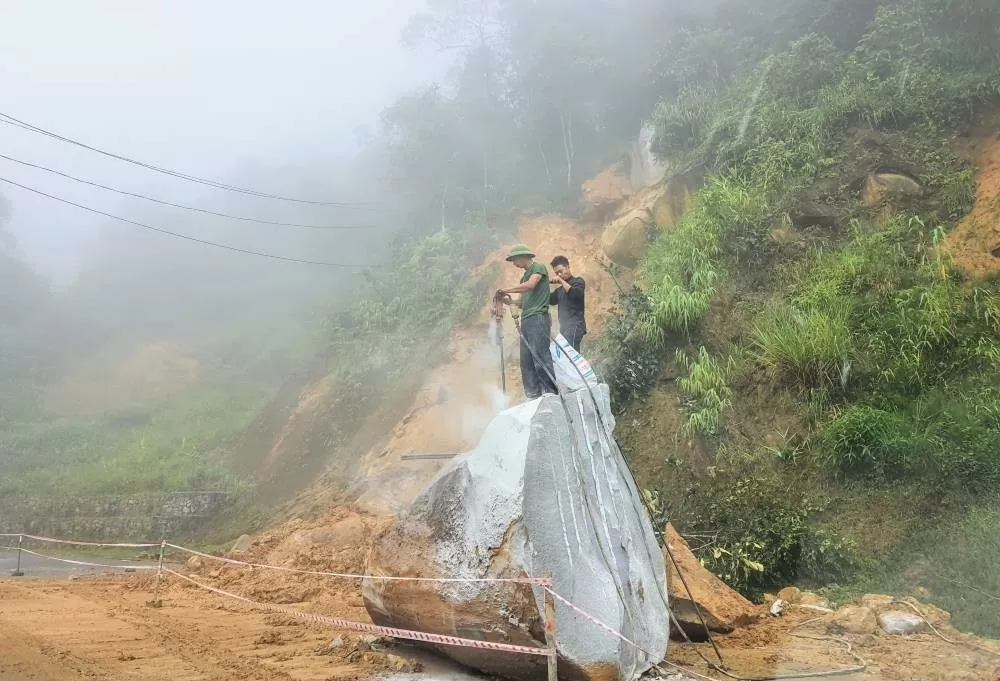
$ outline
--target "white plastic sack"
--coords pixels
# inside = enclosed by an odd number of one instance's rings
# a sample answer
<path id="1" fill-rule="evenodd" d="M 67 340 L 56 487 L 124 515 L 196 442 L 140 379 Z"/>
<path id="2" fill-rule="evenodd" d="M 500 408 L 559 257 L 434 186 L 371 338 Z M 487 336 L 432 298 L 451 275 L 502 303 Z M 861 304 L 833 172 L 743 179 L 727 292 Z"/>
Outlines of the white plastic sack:
<path id="1" fill-rule="evenodd" d="M 561 333 L 550 343 L 550 350 L 553 360 L 554 369 L 557 386 L 560 391 L 574 391 L 584 388 L 588 384 L 592 387 L 596 387 L 598 382 L 595 372 L 587 360 L 569 344 Z"/>

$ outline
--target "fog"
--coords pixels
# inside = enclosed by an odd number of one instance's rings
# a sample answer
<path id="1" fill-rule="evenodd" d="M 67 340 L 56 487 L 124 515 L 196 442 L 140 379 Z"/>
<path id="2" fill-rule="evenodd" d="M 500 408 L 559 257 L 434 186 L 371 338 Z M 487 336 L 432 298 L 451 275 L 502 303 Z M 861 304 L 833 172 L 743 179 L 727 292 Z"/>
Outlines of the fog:
<path id="1" fill-rule="evenodd" d="M 257 1 L 145 3 L 99 0 L 88 3 L 8 2 L 0 34 L 0 157 L 0 192 L 5 208 L 0 225 L 6 292 L 3 367 L 18 377 L 20 387 L 6 391 L 12 405 L 34 404 L 33 418 L 43 419 L 51 387 L 83 365 L 94 374 L 94 386 L 111 381 L 102 377 L 144 347 L 170 345 L 172 355 L 269 375 L 269 388 L 325 343 L 322 330 L 353 293 L 383 279 L 377 304 L 409 313 L 424 302 L 412 290 L 405 306 L 384 282 L 391 244 L 399 234 L 424 234 L 445 227 L 438 260 L 449 264 L 509 232 L 520 210 L 551 209 L 577 197 L 582 180 L 613 158 L 610 147 L 626 148 L 660 92 L 649 77 L 673 11 L 651 0 L 534 3 L 523 0 L 376 0 L 360 3 L 295 0 L 278 6 Z M 250 194 L 191 181 L 190 175 L 251 189 Z M 109 156 L 125 157 L 188 175 L 187 180 Z M 240 220 L 143 200 L 140 196 L 251 220 Z"/>
<path id="2" fill-rule="evenodd" d="M 398 38 L 409 16 L 422 5 L 418 0 L 376 0 L 360 3 L 295 0 L 278 5 L 256 1 L 138 3 L 116 0 L 75 3 L 14 1 L 6 4 L 0 32 L 0 113 L 113 154 L 266 193 L 323 202 L 366 202 L 365 211 L 274 200 L 211 187 L 159 173 L 6 123 L 0 126 L 0 154 L 41 168 L 0 159 L 0 178 L 97 211 L 149 226 L 131 225 L 0 181 L 0 232 L 8 285 L 5 302 L 4 364 L 36 391 L 82 363 L 95 366 L 95 383 L 144 344 L 170 342 L 178 354 L 200 356 L 254 374 L 270 363 L 273 383 L 290 365 L 272 360 L 318 328 L 335 303 L 358 286 L 359 266 L 378 264 L 390 236 L 408 226 L 395 209 L 391 194 L 379 191 L 358 155 L 377 131 L 379 113 L 395 96 L 441 75 L 448 57 L 432 54 L 415 61 Z M 319 226 L 314 229 L 233 220 L 158 204 L 77 182 L 43 169 L 177 204 L 266 221 Z M 212 244 L 274 255 L 273 259 L 221 249 Z M 7 397 L 20 404 L 25 393 L 9 385 Z M 283 261 L 279 258 L 346 265 L 342 267 Z"/>
<path id="3" fill-rule="evenodd" d="M 280 184 L 290 193 L 298 189 L 282 179 L 289 167 L 323 173 L 331 158 L 356 150 L 358 129 L 372 124 L 393 95 L 435 75 L 434 60 L 412 60 L 400 44 L 399 31 L 419 4 L 418 0 L 376 0 L 360 3 L 295 0 L 278 5 L 257 1 L 140 3 L 112 0 L 79 3 L 14 1 L 6 3 L 0 34 L 0 75 L 4 83 L 1 111 L 47 129 L 110 151 L 192 174 L 224 180 L 252 176 L 254 187 L 266 191 Z M 175 201 L 199 204 L 226 201 L 228 207 L 255 215 L 284 208 L 177 181 L 6 125 L 0 127 L 0 143 L 7 155 L 98 182 Z M 62 285 L 73 278 L 107 220 L 4 185 L 0 190 L 11 206 L 10 227 L 27 257 Z M 0 176 L 110 212 L 134 214 L 117 196 L 1 161 Z M 318 199 L 338 201 L 337 185 L 311 187 Z M 156 211 L 145 217 L 169 225 L 175 212 Z"/>

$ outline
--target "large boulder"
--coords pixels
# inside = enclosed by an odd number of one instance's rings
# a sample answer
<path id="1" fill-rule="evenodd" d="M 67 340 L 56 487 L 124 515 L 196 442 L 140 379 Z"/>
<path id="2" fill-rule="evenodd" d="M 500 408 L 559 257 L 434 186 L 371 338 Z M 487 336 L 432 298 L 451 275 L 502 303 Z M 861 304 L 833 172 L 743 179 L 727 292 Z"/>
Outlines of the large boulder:
<path id="1" fill-rule="evenodd" d="M 543 397 L 500 413 L 486 430 L 477 449 L 450 462 L 372 549 L 367 566 L 369 574 L 466 579 L 552 576 L 555 591 L 634 642 L 649 655 L 637 650 L 557 600 L 555 605 L 560 677 L 582 681 L 632 681 L 665 657 L 669 628 L 664 566 L 658 543 L 622 454 L 610 436 L 614 427 L 606 385 L 594 389 Z M 365 580 L 362 588 L 365 605 L 377 624 L 448 635 L 529 646 L 544 646 L 542 590 L 525 585 L 505 583 Z M 546 677 L 546 658 L 442 645 L 438 651 L 485 673 L 532 681 Z"/>
<path id="2" fill-rule="evenodd" d="M 630 182 L 629 163 L 622 161 L 607 168 L 583 184 L 581 189 L 584 208 L 584 219 L 591 222 L 601 222 L 620 207 L 624 201 L 635 192 Z"/>
<path id="3" fill-rule="evenodd" d="M 603 233 L 601 242 L 604 253 L 610 260 L 619 265 L 630 268 L 636 267 L 648 248 L 653 219 L 648 209 L 640 208 L 629 212 L 609 225 Z"/>
<path id="4" fill-rule="evenodd" d="M 705 568 L 695 556 L 684 540 L 669 523 L 665 531 L 666 551 L 668 546 L 673 557 L 683 574 L 683 581 L 672 561 L 668 560 L 667 571 L 669 599 L 676 619 L 683 632 L 674 632 L 696 641 L 707 640 L 706 627 L 713 632 L 728 633 L 738 627 L 750 624 L 759 619 L 759 610 L 749 601 Z"/>

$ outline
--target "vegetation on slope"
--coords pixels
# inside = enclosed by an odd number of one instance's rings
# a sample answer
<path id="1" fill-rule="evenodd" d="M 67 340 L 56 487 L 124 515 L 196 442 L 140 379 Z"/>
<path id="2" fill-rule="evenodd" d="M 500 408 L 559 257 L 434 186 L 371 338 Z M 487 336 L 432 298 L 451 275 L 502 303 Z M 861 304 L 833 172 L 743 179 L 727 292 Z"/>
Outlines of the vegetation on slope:
<path id="1" fill-rule="evenodd" d="M 691 533 L 711 536 L 702 551 L 707 564 L 750 595 L 789 583 L 888 579 L 900 564 L 916 569 L 945 607 L 960 607 L 954 584 L 922 574 L 918 566 L 934 564 L 919 548 L 938 526 L 967 533 L 949 543 L 965 555 L 957 579 L 975 584 L 998 556 L 974 529 L 994 510 L 966 510 L 989 504 L 1000 477 L 995 445 L 1000 432 L 995 387 L 1000 361 L 1000 294 L 995 281 L 965 282 L 942 248 L 942 238 L 972 206 L 972 169 L 953 152 L 955 131 L 967 130 L 980 112 L 1000 101 L 1000 9 L 990 5 L 932 0 L 874 5 L 843 0 L 819 5 L 804 1 L 758 5 L 759 16 L 781 28 L 765 50 L 751 27 L 727 30 L 725 59 L 710 79 L 697 72 L 655 110 L 657 151 L 682 171 L 708 178 L 678 227 L 659 236 L 642 266 L 648 308 L 640 314 L 645 338 L 654 347 L 680 348 L 677 386 L 687 414 L 677 451 L 701 452 L 661 475 L 663 513 Z M 905 170 L 921 180 L 926 195 L 870 209 L 861 199 L 864 174 L 882 167 Z M 908 507 L 891 536 L 873 540 L 872 528 L 884 518 L 859 518 L 851 511 L 866 504 L 869 512 Z M 673 58 L 675 72 L 698 60 L 720 36 L 709 29 Z M 783 433 L 752 431 L 761 410 L 788 409 Z M 960 606 L 969 623 L 996 634 L 1000 619 Z M 645 439 L 628 437 L 634 456 Z M 695 436 L 694 449 L 682 446 L 688 434 Z M 831 21 L 829 16 L 852 16 L 853 22 Z"/>

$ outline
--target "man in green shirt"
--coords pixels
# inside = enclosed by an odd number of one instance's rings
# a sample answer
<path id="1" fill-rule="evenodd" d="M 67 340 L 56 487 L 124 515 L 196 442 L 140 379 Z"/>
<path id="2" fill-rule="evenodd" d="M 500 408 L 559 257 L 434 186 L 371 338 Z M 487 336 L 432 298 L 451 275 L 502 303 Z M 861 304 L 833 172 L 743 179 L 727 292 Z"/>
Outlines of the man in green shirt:
<path id="1" fill-rule="evenodd" d="M 530 248 L 523 244 L 517 244 L 511 248 L 506 260 L 524 271 L 519 285 L 501 290 L 505 294 L 521 294 L 521 318 L 520 363 L 525 394 L 530 399 L 535 399 L 547 393 L 556 394 L 553 362 L 550 349 L 551 337 L 551 319 L 549 313 L 549 278 L 547 268 L 542 264 L 535 261 L 535 255 Z"/>

